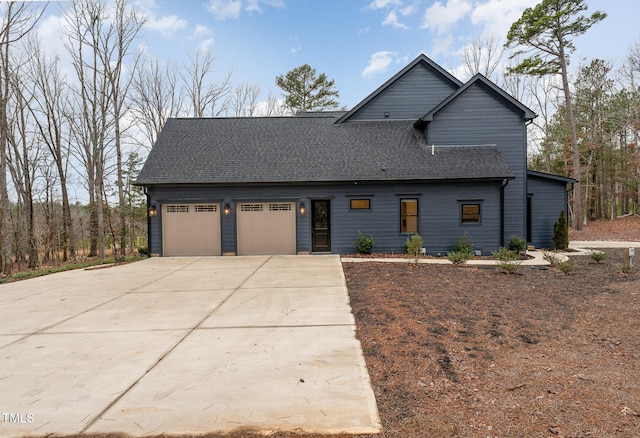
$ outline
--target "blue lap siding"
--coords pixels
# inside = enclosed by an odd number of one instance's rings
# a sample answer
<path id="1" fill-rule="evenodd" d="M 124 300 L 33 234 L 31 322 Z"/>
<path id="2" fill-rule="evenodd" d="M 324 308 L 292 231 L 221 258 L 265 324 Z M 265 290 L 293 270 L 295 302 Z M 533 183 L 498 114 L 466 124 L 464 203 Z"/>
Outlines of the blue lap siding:
<path id="1" fill-rule="evenodd" d="M 517 178 L 509 183 L 505 191 L 505 222 L 504 237 L 506 242 L 513 235 L 524 238 L 526 222 L 526 128 L 522 115 L 511 109 L 497 98 L 491 92 L 480 85 L 474 85 L 435 116 L 426 129 L 427 143 L 438 145 L 466 145 L 489 144 L 496 145 L 510 168 Z"/>
<path id="2" fill-rule="evenodd" d="M 450 252 L 455 243 L 466 231 L 477 249 L 487 252 L 498 248 L 500 244 L 500 181 L 483 182 L 411 183 L 357 183 L 351 183 L 313 186 L 295 185 L 237 187 L 153 187 L 149 189 L 150 202 L 161 212 L 163 204 L 182 203 L 212 203 L 229 204 L 232 213 L 227 217 L 221 212 L 221 231 L 222 253 L 237 253 L 236 218 L 236 204 L 243 202 L 296 202 L 296 249 L 298 253 L 311 252 L 311 225 L 310 202 L 314 199 L 330 199 L 332 252 L 342 254 L 355 252 L 354 242 L 359 232 L 373 235 L 375 242 L 374 252 L 405 252 L 404 243 L 409 235 L 400 231 L 400 199 L 417 199 L 419 208 L 419 232 L 424 238 L 424 246 L 430 254 Z M 481 224 L 461 224 L 461 207 L 462 203 L 481 203 Z M 150 249 L 153 254 L 162 255 L 162 239 L 160 229 L 162 213 L 151 219 L 151 242 Z M 350 210 L 350 199 L 370 199 L 370 210 Z M 305 214 L 300 214 L 299 207 L 301 202 L 305 203 Z"/>

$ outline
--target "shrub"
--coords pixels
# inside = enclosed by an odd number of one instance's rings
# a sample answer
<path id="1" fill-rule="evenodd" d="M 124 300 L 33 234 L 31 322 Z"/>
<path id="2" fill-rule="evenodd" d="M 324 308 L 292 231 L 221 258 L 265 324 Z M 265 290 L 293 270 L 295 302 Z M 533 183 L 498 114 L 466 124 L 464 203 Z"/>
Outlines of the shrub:
<path id="1" fill-rule="evenodd" d="M 573 261 L 570 259 L 565 260 L 567 261 L 560 261 L 554 266 L 561 271 L 566 275 L 567 275 L 572 271 L 573 271 L 575 266 Z"/>
<path id="2" fill-rule="evenodd" d="M 526 246 L 526 241 L 523 239 L 516 236 L 511 236 L 511 237 L 507 245 L 508 250 L 513 251 L 519 253 L 525 250 Z"/>
<path id="3" fill-rule="evenodd" d="M 553 253 L 545 252 L 543 256 L 543 259 L 551 264 L 551 266 L 555 267 L 559 263 L 561 262 L 560 258 L 554 254 Z"/>
<path id="4" fill-rule="evenodd" d="M 453 247 L 453 252 L 458 252 L 467 253 L 472 256 L 468 258 L 473 258 L 474 253 L 474 249 L 472 244 L 466 232 L 463 235 Z"/>
<path id="5" fill-rule="evenodd" d="M 419 234 L 414 234 L 405 241 L 405 247 L 409 255 L 414 257 L 414 259 L 418 259 L 422 253 L 423 239 Z"/>
<path id="6" fill-rule="evenodd" d="M 567 222 L 564 210 L 561 210 L 560 215 L 558 221 L 554 225 L 554 233 L 553 242 L 556 249 L 564 250 L 568 248 L 569 243 Z"/>
<path id="7" fill-rule="evenodd" d="M 508 273 L 515 273 L 521 262 L 519 259 L 519 252 L 514 250 L 509 249 L 504 247 L 499 247 L 501 248 L 497 251 L 492 252 L 492 256 L 498 261 L 498 266 Z"/>
<path id="8" fill-rule="evenodd" d="M 138 254 L 141 256 L 147 256 L 147 258 L 150 254 L 149 251 L 148 246 L 142 246 L 137 248 Z"/>
<path id="9" fill-rule="evenodd" d="M 607 255 L 605 252 L 596 250 L 594 250 L 589 253 L 589 254 L 592 259 L 598 263 L 599 263 L 605 259 Z"/>
<path id="10" fill-rule="evenodd" d="M 621 273 L 630 274 L 634 272 L 632 266 L 626 263 L 620 265 L 618 272 Z"/>
<path id="11" fill-rule="evenodd" d="M 448 253 L 447 257 L 449 261 L 450 261 L 454 264 L 463 264 L 465 263 L 472 258 L 473 258 L 473 254 L 471 253 L 460 251 L 453 251 Z"/>
<path id="12" fill-rule="evenodd" d="M 363 234 L 358 231 L 358 236 L 354 244 L 359 254 L 371 254 L 374 244 L 374 239 L 372 234 Z"/>

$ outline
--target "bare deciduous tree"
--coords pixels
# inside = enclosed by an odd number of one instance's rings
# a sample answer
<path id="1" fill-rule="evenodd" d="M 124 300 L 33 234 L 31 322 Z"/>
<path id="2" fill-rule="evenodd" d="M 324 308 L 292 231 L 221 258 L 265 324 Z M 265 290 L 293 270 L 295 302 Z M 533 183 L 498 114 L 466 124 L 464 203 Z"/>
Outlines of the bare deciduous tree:
<path id="1" fill-rule="evenodd" d="M 229 70 L 218 83 L 210 80 L 211 76 L 214 71 L 214 65 L 215 59 L 210 51 L 205 51 L 198 51 L 194 54 L 189 54 L 189 63 L 185 65 L 184 70 L 180 75 L 185 92 L 187 98 L 190 106 L 190 115 L 197 118 L 201 118 L 208 115 L 216 117 L 225 112 L 225 98 L 229 94 L 231 87 L 231 78 L 232 74 Z"/>
<path id="2" fill-rule="evenodd" d="M 163 126 L 168 118 L 179 116 L 183 111 L 183 97 L 178 88 L 177 71 L 175 67 L 162 63 L 156 59 L 148 57 L 142 60 L 133 80 L 131 97 L 132 101 L 131 113 L 133 120 L 141 132 L 132 134 L 135 143 L 149 150 L 155 142 Z"/>
<path id="3" fill-rule="evenodd" d="M 122 131 L 121 120 L 125 110 L 126 97 L 134 76 L 131 72 L 126 78 L 124 73 L 126 59 L 131 56 L 131 47 L 145 21 L 134 11 L 127 6 L 127 0 L 116 0 L 114 10 L 110 18 L 110 23 L 99 37 L 100 45 L 98 53 L 100 57 L 108 87 L 108 104 L 112 112 L 116 161 L 116 172 L 119 210 L 119 255 L 114 253 L 116 257 L 124 258 L 126 250 L 126 206 L 123 175 Z M 129 67 L 129 71 L 135 71 L 139 59 L 136 55 Z M 115 242 L 113 242 L 115 251 Z"/>
<path id="4" fill-rule="evenodd" d="M 46 146 L 55 166 L 59 183 L 62 203 L 63 226 L 62 233 L 62 261 L 75 258 L 75 236 L 71 214 L 68 191 L 68 172 L 69 146 L 68 132 L 69 124 L 67 118 L 69 111 L 68 95 L 69 89 L 66 84 L 66 79 L 61 72 L 58 58 L 48 59 L 41 49 L 38 40 L 31 40 L 28 52 L 31 59 L 27 76 L 34 88 L 34 98 L 29 108 L 33 115 L 35 124 L 41 140 Z"/>
<path id="5" fill-rule="evenodd" d="M 12 269 L 12 241 L 10 209 L 10 202 L 7 184 L 7 152 L 9 131 L 7 110 L 9 98 L 11 93 L 11 82 L 12 68 L 10 52 L 13 45 L 24 37 L 35 25 L 44 12 L 44 8 L 25 2 L 15 2 L 11 1 L 0 5 L 0 9 L 3 13 L 0 24 L 0 273 L 10 273 Z"/>
<path id="6" fill-rule="evenodd" d="M 98 255 L 102 260 L 105 256 L 103 186 L 105 175 L 105 148 L 107 141 L 107 130 L 112 121 L 108 109 L 109 97 L 108 81 L 100 57 L 101 36 L 105 27 L 105 3 L 98 0 L 72 0 L 65 19 L 68 29 L 66 48 L 71 56 L 78 81 L 74 98 L 76 116 L 71 118 L 74 149 L 85 170 L 83 174 L 87 183 L 91 213 L 90 222 L 90 256 Z"/>
<path id="7" fill-rule="evenodd" d="M 260 86 L 253 84 L 244 83 L 237 86 L 231 94 L 229 95 L 227 104 L 230 114 L 237 117 L 252 117 L 255 115 L 258 105 L 258 100 L 260 93 Z"/>
<path id="8" fill-rule="evenodd" d="M 492 80 L 498 82 L 497 70 L 501 66 L 505 48 L 493 35 L 485 39 L 478 39 L 463 48 L 462 61 L 465 75 L 469 78 L 479 73 Z"/>

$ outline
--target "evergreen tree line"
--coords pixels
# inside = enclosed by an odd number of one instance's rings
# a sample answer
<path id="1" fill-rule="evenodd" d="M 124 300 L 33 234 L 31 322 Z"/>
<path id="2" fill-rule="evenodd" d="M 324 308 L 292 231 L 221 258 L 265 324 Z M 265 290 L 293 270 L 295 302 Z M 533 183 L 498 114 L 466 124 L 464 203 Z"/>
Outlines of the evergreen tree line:
<path id="1" fill-rule="evenodd" d="M 616 69 L 611 62 L 600 59 L 582 62 L 572 80 L 572 97 L 580 158 L 583 214 L 581 220 L 583 224 L 598 219 L 608 219 L 627 214 L 637 214 L 640 198 L 640 45 L 636 44 L 630 48 L 627 56 Z M 574 162 L 571 155 L 565 104 L 557 100 L 552 100 L 548 103 L 556 108 L 551 116 L 537 125 L 537 139 L 530 149 L 530 168 L 572 177 Z M 571 205 L 575 201 L 571 192 Z"/>

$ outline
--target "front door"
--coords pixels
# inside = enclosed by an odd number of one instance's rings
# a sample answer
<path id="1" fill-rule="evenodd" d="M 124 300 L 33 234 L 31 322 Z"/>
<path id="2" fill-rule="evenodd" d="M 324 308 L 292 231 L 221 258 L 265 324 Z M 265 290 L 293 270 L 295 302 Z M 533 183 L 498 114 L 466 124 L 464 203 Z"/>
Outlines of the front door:
<path id="1" fill-rule="evenodd" d="M 331 250 L 330 215 L 330 200 L 311 200 L 312 226 L 312 252 L 330 252 Z"/>

